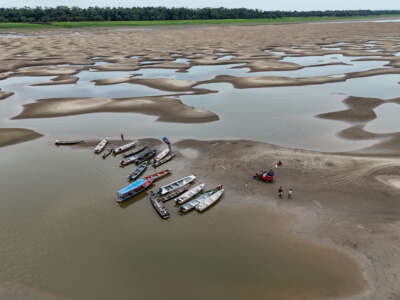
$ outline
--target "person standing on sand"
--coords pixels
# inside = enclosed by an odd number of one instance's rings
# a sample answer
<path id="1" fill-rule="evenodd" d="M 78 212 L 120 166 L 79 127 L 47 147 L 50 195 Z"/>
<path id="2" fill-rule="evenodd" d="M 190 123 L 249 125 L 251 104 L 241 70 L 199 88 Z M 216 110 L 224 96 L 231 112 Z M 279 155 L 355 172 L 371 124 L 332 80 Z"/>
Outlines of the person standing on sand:
<path id="1" fill-rule="evenodd" d="M 288 197 L 287 195 L 288 199 L 292 199 L 293 191 L 292 187 L 291 189 L 290 187 L 288 191 Z"/>
<path id="2" fill-rule="evenodd" d="M 124 136 L 122 132 L 120 136 L 121 136 L 121 141 L 124 142 Z"/>
<path id="3" fill-rule="evenodd" d="M 280 199 L 282 199 L 284 191 L 283 190 L 282 186 L 281 185 L 278 191 L 278 195 Z"/>
<path id="4" fill-rule="evenodd" d="M 166 136 L 164 136 L 163 139 L 162 139 L 165 144 L 167 144 L 167 145 L 171 152 L 171 146 L 170 142 Z"/>

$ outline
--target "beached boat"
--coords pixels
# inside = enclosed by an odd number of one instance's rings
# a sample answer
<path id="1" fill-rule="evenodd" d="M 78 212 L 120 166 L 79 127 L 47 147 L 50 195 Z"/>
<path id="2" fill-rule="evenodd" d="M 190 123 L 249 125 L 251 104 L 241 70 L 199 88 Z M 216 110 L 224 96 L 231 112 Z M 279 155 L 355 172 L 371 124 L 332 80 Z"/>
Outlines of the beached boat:
<path id="1" fill-rule="evenodd" d="M 147 168 L 147 161 L 141 164 L 129 175 L 128 180 L 131 181 L 132 181 L 139 177 Z"/>
<path id="2" fill-rule="evenodd" d="M 167 170 L 164 170 L 153 174 L 143 178 L 146 180 L 156 180 L 169 174 L 170 174 L 170 172 L 167 168 Z"/>
<path id="3" fill-rule="evenodd" d="M 208 197 L 202 199 L 196 207 L 196 210 L 200 212 L 204 211 L 205 210 L 211 206 L 220 199 L 223 193 L 224 193 L 224 189 L 219 189 L 221 190 L 218 190 L 214 193 Z"/>
<path id="4" fill-rule="evenodd" d="M 94 153 L 98 154 L 102 152 L 107 144 L 108 142 L 108 140 L 106 139 L 104 139 L 100 141 L 94 149 Z"/>
<path id="5" fill-rule="evenodd" d="M 151 180 L 139 179 L 118 191 L 117 193 L 117 197 L 116 201 L 118 202 L 122 202 L 127 200 L 142 192 L 148 188 L 153 182 L 153 180 Z"/>
<path id="6" fill-rule="evenodd" d="M 132 156 L 142 151 L 148 147 L 145 146 L 141 146 L 143 147 L 140 147 L 125 154 L 122 156 L 125 158 Z"/>
<path id="7" fill-rule="evenodd" d="M 192 188 L 177 198 L 175 200 L 176 204 L 181 205 L 183 204 L 192 198 L 196 195 L 201 192 L 205 185 L 206 184 L 201 184 Z"/>
<path id="8" fill-rule="evenodd" d="M 173 191 L 166 194 L 162 196 L 160 194 L 159 199 L 163 202 L 165 202 L 174 198 L 175 198 L 181 194 L 187 191 L 189 187 L 187 185 Z"/>
<path id="9" fill-rule="evenodd" d="M 175 155 L 174 153 L 173 153 L 171 153 L 169 154 L 160 160 L 156 161 L 155 162 L 154 160 L 152 165 L 155 169 L 156 168 L 169 161 L 176 156 Z"/>
<path id="10" fill-rule="evenodd" d="M 118 147 L 114 149 L 113 154 L 116 155 L 123 152 L 128 150 L 136 146 L 137 142 L 138 141 L 135 141 L 131 142 L 122 146 Z"/>
<path id="11" fill-rule="evenodd" d="M 160 153 L 155 156 L 152 162 L 153 163 L 157 162 L 158 161 L 159 161 L 165 157 L 170 153 L 170 149 L 168 148 L 165 149 L 160 152 Z"/>
<path id="12" fill-rule="evenodd" d="M 113 148 L 109 148 L 111 149 L 107 149 L 103 154 L 102 158 L 105 159 L 110 155 L 113 153 Z"/>
<path id="13" fill-rule="evenodd" d="M 150 201 L 154 208 L 160 216 L 160 217 L 164 219 L 168 219 L 170 215 L 168 210 L 160 199 L 159 200 L 158 194 L 157 194 L 152 191 L 150 191 L 150 195 L 149 197 Z"/>
<path id="14" fill-rule="evenodd" d="M 68 140 L 70 141 L 62 140 L 56 140 L 55 143 L 55 145 L 71 145 L 78 144 L 83 142 L 83 140 Z"/>
<path id="15" fill-rule="evenodd" d="M 190 183 L 196 179 L 196 177 L 195 175 L 191 175 L 186 177 L 185 177 L 171 183 L 161 187 L 160 186 L 159 193 L 162 195 L 173 191 L 186 185 Z"/>
<path id="16" fill-rule="evenodd" d="M 152 158 L 156 153 L 156 151 L 151 149 L 147 149 L 141 152 L 137 155 L 137 158 L 135 162 L 137 164 L 139 164 Z"/>
<path id="17" fill-rule="evenodd" d="M 206 191 L 199 195 L 195 198 L 184 204 L 179 208 L 179 212 L 184 213 L 188 212 L 195 208 L 197 205 L 201 203 L 201 201 L 207 198 L 217 191 L 215 190 L 217 189 L 213 189 Z"/>

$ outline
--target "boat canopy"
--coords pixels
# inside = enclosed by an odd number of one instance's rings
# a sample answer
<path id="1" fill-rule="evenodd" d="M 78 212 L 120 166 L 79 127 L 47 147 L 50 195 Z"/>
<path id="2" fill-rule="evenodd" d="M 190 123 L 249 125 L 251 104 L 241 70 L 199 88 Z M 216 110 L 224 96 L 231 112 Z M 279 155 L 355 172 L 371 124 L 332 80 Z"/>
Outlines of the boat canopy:
<path id="1" fill-rule="evenodd" d="M 125 195 L 127 193 L 131 192 L 140 187 L 147 182 L 147 180 L 141 179 L 139 179 L 118 191 L 118 195 L 121 196 Z"/>

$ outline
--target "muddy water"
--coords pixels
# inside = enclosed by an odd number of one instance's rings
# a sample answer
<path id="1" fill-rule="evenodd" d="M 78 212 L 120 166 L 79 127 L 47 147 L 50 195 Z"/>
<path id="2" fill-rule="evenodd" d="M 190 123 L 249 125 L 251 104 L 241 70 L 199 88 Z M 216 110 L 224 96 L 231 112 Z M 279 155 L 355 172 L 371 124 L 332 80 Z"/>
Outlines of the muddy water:
<path id="1" fill-rule="evenodd" d="M 52 146 L 52 139 L 45 137 L 36 141 L 0 149 L 1 171 L 0 189 L 2 193 L 0 204 L 0 216 L 3 224 L 0 230 L 0 298 L 7 299 L 186 299 L 262 299 L 270 298 L 285 300 L 300 299 L 319 299 L 356 293 L 361 290 L 363 283 L 360 279 L 358 266 L 348 257 L 334 251 L 294 238 L 286 226 L 294 221 L 292 216 L 278 214 L 261 202 L 236 202 L 228 190 L 222 201 L 205 213 L 192 212 L 184 216 L 178 216 L 172 203 L 167 203 L 173 217 L 168 221 L 162 221 L 155 213 L 146 198 L 133 201 L 123 208 L 114 203 L 115 191 L 124 184 L 130 168 L 118 169 L 116 159 L 110 158 L 104 161 L 86 149 L 75 150 Z M 179 171 L 157 184 L 158 185 L 182 176 Z M 180 169 L 173 160 L 170 166 L 174 171 Z"/>

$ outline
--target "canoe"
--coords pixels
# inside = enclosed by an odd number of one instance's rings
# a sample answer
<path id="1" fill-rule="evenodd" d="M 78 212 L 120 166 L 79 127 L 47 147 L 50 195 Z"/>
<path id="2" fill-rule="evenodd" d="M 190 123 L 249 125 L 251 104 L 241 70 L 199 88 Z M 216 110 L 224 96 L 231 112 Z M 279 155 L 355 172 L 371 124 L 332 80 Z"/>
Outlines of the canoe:
<path id="1" fill-rule="evenodd" d="M 83 142 L 83 140 L 69 140 L 71 141 L 56 140 L 55 143 L 55 145 L 71 145 L 78 144 Z"/>
<path id="2" fill-rule="evenodd" d="M 118 147 L 114 149 L 113 154 L 116 155 L 123 152 L 128 150 L 136 146 L 137 142 L 138 141 L 135 141 L 131 142 L 122 146 Z"/>
<path id="3" fill-rule="evenodd" d="M 141 152 L 137 155 L 137 158 L 135 162 L 137 164 L 139 164 L 152 158 L 156 153 L 156 151 L 151 149 L 147 149 Z"/>
<path id="4" fill-rule="evenodd" d="M 181 205 L 183 204 L 192 198 L 199 193 L 200 193 L 203 188 L 204 188 L 205 184 L 201 184 L 192 188 L 177 198 L 175 200 L 176 204 Z"/>
<path id="5" fill-rule="evenodd" d="M 129 175 L 128 180 L 131 181 L 132 181 L 139 177 L 147 168 L 147 162 L 144 162 L 141 164 Z"/>
<path id="6" fill-rule="evenodd" d="M 187 191 L 189 187 L 187 185 L 173 191 L 166 194 L 167 195 L 159 196 L 159 199 L 163 202 L 165 202 L 174 198 L 175 198 L 181 194 Z"/>
<path id="7" fill-rule="evenodd" d="M 215 193 L 216 190 L 214 189 L 210 190 L 209 190 L 199 195 L 195 198 L 184 204 L 179 208 L 179 212 L 184 213 L 188 212 L 195 208 L 198 204 L 200 204 L 202 200 L 207 198 L 214 193 Z"/>
<path id="8" fill-rule="evenodd" d="M 160 216 L 160 217 L 164 219 L 168 219 L 170 215 L 168 210 L 165 206 L 162 201 L 160 201 L 157 194 L 152 191 L 150 193 L 149 199 L 154 208 Z"/>
<path id="9" fill-rule="evenodd" d="M 196 179 L 196 177 L 195 175 L 192 175 L 185 177 L 173 182 L 161 187 L 160 186 L 159 193 L 162 195 L 174 191 L 174 190 L 182 187 L 190 183 Z"/>
<path id="10" fill-rule="evenodd" d="M 94 149 L 94 153 L 98 154 L 102 152 L 107 144 L 108 142 L 108 140 L 106 139 L 104 139 L 100 141 Z"/>
<path id="11" fill-rule="evenodd" d="M 167 170 L 164 170 L 153 174 L 143 178 L 146 180 L 156 180 L 165 176 L 171 173 L 170 172 L 167 168 Z"/>
<path id="12" fill-rule="evenodd" d="M 102 158 L 105 159 L 110 155 L 113 153 L 113 148 L 109 148 L 111 149 L 107 149 L 103 154 Z"/>
<path id="13" fill-rule="evenodd" d="M 173 153 L 171 153 L 169 154 L 160 160 L 153 162 L 152 166 L 154 167 L 152 168 L 156 168 L 169 161 L 176 156 L 175 155 L 174 153 Z"/>
<path id="14" fill-rule="evenodd" d="M 202 199 L 196 207 L 196 210 L 200 212 L 204 211 L 205 210 L 211 206 L 220 199 L 223 193 L 224 193 L 224 189 L 220 189 L 208 197 Z"/>
<path id="15" fill-rule="evenodd" d="M 118 191 L 117 193 L 117 197 L 116 201 L 120 203 L 125 201 L 131 198 L 147 189 L 153 182 L 153 180 L 151 180 L 139 179 Z"/>
<path id="16" fill-rule="evenodd" d="M 143 146 L 141 147 L 140 147 L 125 154 L 122 156 L 125 158 L 132 156 L 142 151 L 148 147 Z"/>
<path id="17" fill-rule="evenodd" d="M 154 157 L 153 162 L 154 163 L 158 161 L 159 161 L 165 157 L 169 154 L 170 150 L 169 148 L 166 148 Z"/>

